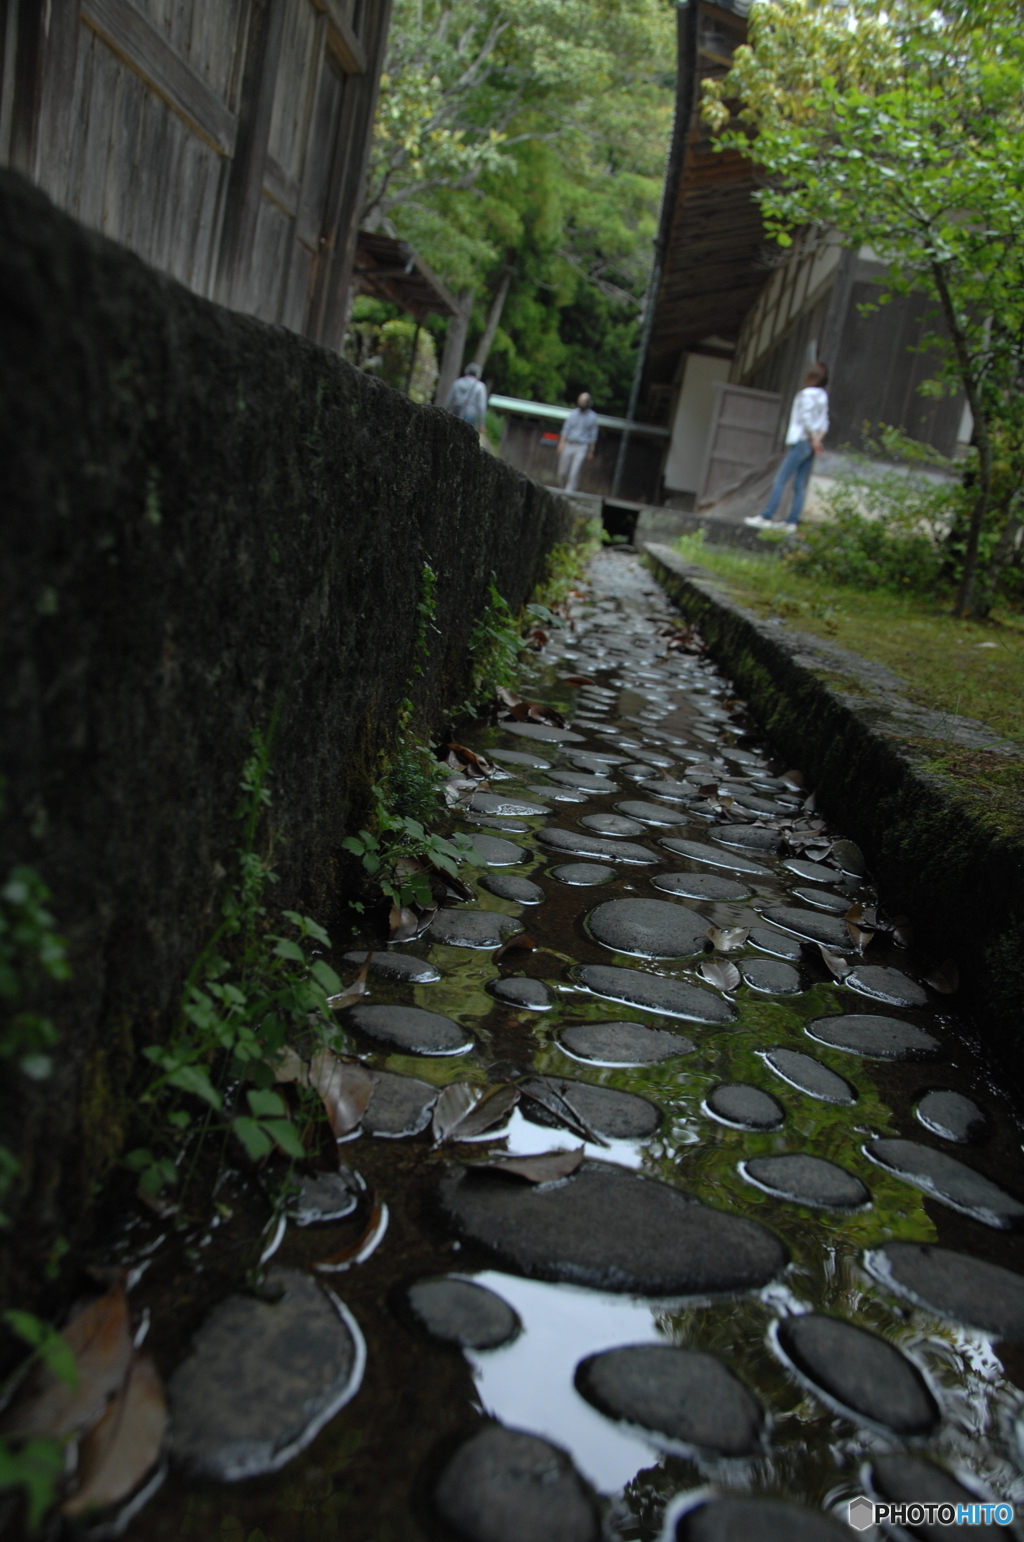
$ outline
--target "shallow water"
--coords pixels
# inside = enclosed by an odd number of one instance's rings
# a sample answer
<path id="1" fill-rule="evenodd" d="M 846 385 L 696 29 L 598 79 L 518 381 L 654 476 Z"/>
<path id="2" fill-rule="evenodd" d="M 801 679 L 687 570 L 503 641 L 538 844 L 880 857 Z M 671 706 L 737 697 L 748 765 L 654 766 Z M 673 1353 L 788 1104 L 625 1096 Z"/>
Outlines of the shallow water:
<path id="1" fill-rule="evenodd" d="M 912 1306 L 881 1287 L 864 1268 L 864 1251 L 893 1238 L 935 1243 L 1024 1272 L 1024 1239 L 956 1212 L 871 1162 L 861 1148 L 873 1138 L 900 1136 L 952 1154 L 1014 1194 L 1024 1194 L 1024 1170 L 1018 1121 L 953 999 L 928 992 L 928 1006 L 910 1010 L 872 1001 L 834 981 L 813 944 L 800 950 L 801 992 L 774 996 L 743 985 L 729 994 L 737 1015 L 725 1026 L 679 1020 L 605 1000 L 579 987 L 578 966 L 610 963 L 700 985 L 699 961 L 616 955 L 590 935 L 586 917 L 608 899 L 650 898 L 685 906 L 719 928 L 764 926 L 763 910 L 784 903 L 826 916 L 793 893 L 821 888 L 853 902 L 899 904 L 837 870 L 820 887 L 784 866 L 785 856 L 712 842 L 725 820 L 700 797 L 668 803 L 682 823 L 626 836 L 656 859 L 647 867 L 547 850 L 534 839 L 546 825 L 586 834 L 580 818 L 658 795 L 610 764 L 607 791 L 562 803 L 543 771 L 507 763 L 493 790 L 535 802 L 549 788 L 550 814 L 521 820 L 488 819 L 488 832 L 518 823 L 522 862 L 500 870 L 530 876 L 546 891 L 542 905 L 519 906 L 477 887 L 479 908 L 519 917 L 538 947 L 494 964 L 491 953 L 418 941 L 401 947 L 436 964 L 442 979 L 416 987 L 372 978 L 371 1002 L 416 1005 L 451 1017 L 476 1037 L 472 1054 L 444 1058 L 384 1054 L 353 1032 L 350 1047 L 369 1064 L 440 1086 L 456 1080 L 501 1081 L 538 1071 L 644 1095 L 662 1111 L 660 1128 L 645 1140 L 587 1144 L 587 1155 L 656 1177 L 717 1208 L 759 1220 L 786 1243 L 793 1261 L 779 1280 L 754 1293 L 675 1301 L 647 1300 L 518 1277 L 444 1226 L 433 1195 L 449 1151 L 433 1153 L 428 1134 L 398 1141 L 358 1136 L 340 1152 L 388 1206 L 388 1228 L 367 1260 L 325 1277 L 356 1319 L 367 1345 L 367 1366 L 360 1392 L 281 1473 L 227 1487 L 172 1474 L 126 1531 L 133 1540 L 191 1537 L 237 1542 L 402 1542 L 451 1534 L 433 1518 L 430 1490 L 441 1463 L 485 1415 L 561 1445 L 603 1500 L 608 1535 L 654 1542 L 676 1497 L 702 1486 L 786 1496 L 828 1511 L 864 1489 L 864 1467 L 878 1451 L 923 1452 L 988 1495 L 1024 1502 L 1024 1458 L 1016 1426 L 1024 1414 L 1024 1359 L 1019 1348 Z M 562 709 L 582 738 L 572 744 L 484 728 L 463 735 L 474 749 L 506 748 L 573 770 L 573 756 L 654 754 L 677 779 L 696 763 L 700 781 L 783 804 L 765 829 L 812 818 L 776 779 L 783 772 L 709 659 L 667 649 L 658 632 L 674 613 L 634 557 L 608 553 L 595 560 L 590 597 L 522 680 L 522 694 Z M 714 1352 L 758 1395 L 768 1415 L 763 1447 L 745 1459 L 665 1453 L 658 1437 L 601 1415 L 574 1390 L 573 1371 L 582 1357 L 620 1344 L 669 1342 Z M 102 1258 L 143 1269 L 132 1291 L 133 1309 L 151 1314 L 150 1347 L 168 1377 L 214 1302 L 252 1284 L 270 1209 L 256 1177 L 227 1173 L 216 1223 L 182 1234 L 143 1214 L 118 1218 Z M 780 1317 L 813 1309 L 881 1334 L 920 1368 L 942 1411 L 936 1432 L 906 1441 L 835 1409 L 785 1362 L 772 1333 Z M 519 1312 L 523 1332 L 502 1349 L 461 1351 L 414 1328 L 396 1305 L 397 1289 L 417 1277 L 448 1272 L 486 1284 Z M 871 1204 L 845 1213 L 777 1199 L 743 1178 L 741 1161 L 785 1151 L 807 1152 L 837 1163 L 867 1184 Z M 562 1024 L 615 1020 L 671 1029 L 693 1040 L 695 1052 L 646 1067 L 611 1068 L 568 1056 L 556 1043 Z M 804 1030 L 810 1020 L 842 1013 L 879 1013 L 935 1031 L 943 1053 L 931 1062 L 870 1060 L 817 1043 Z M 912 1110 L 928 1088 L 954 1088 L 976 1100 L 990 1121 L 983 1141 L 955 1146 L 923 1128 Z M 782 1130 L 757 1134 L 717 1122 L 702 1105 L 719 1082 L 746 1082 L 772 1093 L 787 1112 Z M 857 1088 L 851 1107 L 804 1096 L 769 1070 L 760 1053 L 779 1045 L 811 1054 Z M 750 895 L 733 903 L 672 899 L 651 878 L 674 871 L 742 879 Z M 287 1230 L 272 1262 L 301 1269 L 336 1251 L 350 1234 L 343 1225 Z M 521 1154 L 579 1147 L 579 1136 L 531 1121 L 519 1107 L 499 1135 L 498 1149 Z M 484 989 L 503 971 L 544 980 L 553 995 L 549 1012 L 513 1011 Z M 928 971 L 927 938 L 911 952 L 879 932 L 866 956 L 919 982 Z M 616 876 L 593 888 L 562 883 L 549 871 L 577 860 L 609 862 Z M 665 835 L 714 846 L 723 866 L 676 855 L 658 843 Z M 773 956 L 747 943 L 716 958 L 736 962 Z M 565 684 L 567 673 L 588 676 L 601 691 Z M 743 862 L 768 870 L 746 878 Z M 844 832 L 824 828 L 820 845 Z"/>

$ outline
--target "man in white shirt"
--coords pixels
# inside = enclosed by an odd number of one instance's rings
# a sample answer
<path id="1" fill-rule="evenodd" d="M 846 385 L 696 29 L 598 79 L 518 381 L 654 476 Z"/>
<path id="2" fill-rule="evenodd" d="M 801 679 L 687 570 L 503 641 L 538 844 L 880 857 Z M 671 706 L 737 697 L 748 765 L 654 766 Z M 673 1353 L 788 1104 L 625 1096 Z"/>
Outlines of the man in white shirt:
<path id="1" fill-rule="evenodd" d="M 794 399 L 785 441 L 787 449 L 774 481 L 768 501 L 761 513 L 747 518 L 744 523 L 753 528 L 763 529 L 772 525 L 789 480 L 793 479 L 793 494 L 791 507 L 785 523 L 789 529 L 795 530 L 802 513 L 807 487 L 815 456 L 823 452 L 823 437 L 829 428 L 827 392 L 824 388 L 828 379 L 827 365 L 819 361 L 808 369 L 803 386 Z"/>
<path id="2" fill-rule="evenodd" d="M 590 393 L 584 392 L 579 395 L 577 407 L 570 412 L 564 423 L 558 443 L 559 459 L 559 479 L 564 490 L 572 492 L 577 491 L 579 475 L 584 459 L 592 459 L 598 434 L 597 414 L 592 410 Z"/>

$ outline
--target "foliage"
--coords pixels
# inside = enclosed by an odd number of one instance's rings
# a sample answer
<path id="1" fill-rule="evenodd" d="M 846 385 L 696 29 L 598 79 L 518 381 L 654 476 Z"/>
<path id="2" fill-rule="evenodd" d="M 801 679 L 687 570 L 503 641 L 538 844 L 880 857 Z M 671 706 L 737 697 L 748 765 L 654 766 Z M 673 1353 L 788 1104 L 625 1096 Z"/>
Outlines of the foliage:
<path id="1" fill-rule="evenodd" d="M 487 604 L 474 623 L 470 636 L 468 649 L 471 668 L 470 695 L 462 710 L 472 712 L 478 704 L 490 700 L 499 687 L 510 688 L 516 682 L 518 660 L 523 645 L 516 617 L 498 589 L 493 573 L 489 583 Z"/>
<path id="2" fill-rule="evenodd" d="M 556 544 L 549 553 L 545 578 L 537 587 L 533 596 L 533 603 L 552 611 L 565 604 L 571 591 L 582 585 L 591 560 L 600 546 L 599 533 L 602 527 L 596 519 L 587 528 L 587 536 L 582 541 Z"/>
<path id="3" fill-rule="evenodd" d="M 435 341 L 429 330 L 419 327 L 408 317 L 397 314 L 397 307 L 361 295 L 354 300 L 352 319 L 345 339 L 344 356 L 352 363 L 405 393 L 415 402 L 426 403 L 432 400 L 438 369 Z M 409 378 L 414 340 L 416 347 L 415 363 Z"/>
<path id="4" fill-rule="evenodd" d="M 866 243 L 889 269 L 880 299 L 915 290 L 932 295 L 942 322 L 925 342 L 939 350 L 944 362 L 935 392 L 963 388 L 974 416 L 978 461 L 976 494 L 969 523 L 957 607 L 967 613 L 975 604 L 978 546 L 993 487 L 993 424 L 1001 423 L 1019 475 L 1024 468 L 1024 417 L 1019 388 L 1024 369 L 1024 46 L 1017 6 L 1006 0 L 965 0 L 943 12 L 922 0 L 862 0 L 836 8 L 806 0 L 763 0 L 750 13 L 750 45 L 737 50 L 730 73 L 722 82 L 705 81 L 705 113 L 723 145 L 749 152 L 768 176 L 758 195 L 768 231 L 783 246 L 800 226 L 834 227 L 854 248 Z M 730 103 L 739 106 L 738 120 L 730 117 Z"/>

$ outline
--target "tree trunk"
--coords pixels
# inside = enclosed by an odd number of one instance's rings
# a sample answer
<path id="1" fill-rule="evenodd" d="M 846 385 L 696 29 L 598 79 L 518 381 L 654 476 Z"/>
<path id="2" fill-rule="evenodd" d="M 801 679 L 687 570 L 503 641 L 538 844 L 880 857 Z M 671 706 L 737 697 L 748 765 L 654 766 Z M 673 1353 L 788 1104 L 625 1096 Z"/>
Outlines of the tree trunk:
<path id="1" fill-rule="evenodd" d="M 445 407 L 452 388 L 462 369 L 462 361 L 472 309 L 473 291 L 466 288 L 459 297 L 459 311 L 450 319 L 434 398 L 434 405 Z"/>
<path id="2" fill-rule="evenodd" d="M 977 605 L 978 612 L 983 615 L 988 614 L 994 601 L 1000 576 L 1016 544 L 1017 537 L 1024 524 L 1019 514 L 1020 494 L 1012 500 L 1004 526 L 983 577 Z"/>
<path id="3" fill-rule="evenodd" d="M 474 362 L 483 370 L 488 358 L 507 297 L 513 275 L 513 269 L 507 266 L 503 273 L 496 293 L 490 307 L 485 328 L 474 356 Z"/>

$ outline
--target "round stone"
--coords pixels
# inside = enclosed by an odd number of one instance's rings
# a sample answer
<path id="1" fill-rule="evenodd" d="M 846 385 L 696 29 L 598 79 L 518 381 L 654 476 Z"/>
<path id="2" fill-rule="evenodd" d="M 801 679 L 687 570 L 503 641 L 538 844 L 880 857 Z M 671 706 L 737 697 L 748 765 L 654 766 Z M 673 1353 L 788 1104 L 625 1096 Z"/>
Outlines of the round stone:
<path id="1" fill-rule="evenodd" d="M 782 866 L 802 880 L 819 883 L 834 883 L 841 876 L 835 869 L 822 864 L 797 858 L 788 858 L 783 861 Z"/>
<path id="2" fill-rule="evenodd" d="M 873 1487 L 882 1499 L 897 1503 L 931 1503 L 957 1506 L 977 1503 L 979 1496 L 966 1488 L 949 1473 L 923 1458 L 912 1455 L 890 1454 L 873 1458 L 871 1474 Z M 1011 1537 L 1017 1533 L 1006 1527 L 994 1525 L 952 1527 L 925 1521 L 923 1525 L 913 1527 L 912 1534 L 926 1542 L 946 1542 L 950 1538 L 962 1537 L 966 1542 L 973 1536 L 979 1542 L 986 1538 Z"/>
<path id="3" fill-rule="evenodd" d="M 749 812 L 774 816 L 786 814 L 790 811 L 785 805 L 775 800 L 764 797 L 731 782 L 729 792 L 735 805 Z"/>
<path id="4" fill-rule="evenodd" d="M 675 1533 L 677 1542 L 842 1542 L 849 1537 L 849 1528 L 820 1513 L 780 1500 L 750 1496 L 727 1495 L 707 1501 L 681 1518 Z"/>
<path id="5" fill-rule="evenodd" d="M 411 955 L 386 951 L 374 951 L 369 968 L 369 974 L 409 983 L 420 984 L 433 983 L 441 979 L 440 971 L 427 961 Z M 367 957 L 366 951 L 351 951 L 344 954 L 345 961 L 355 965 L 362 965 Z"/>
<path id="6" fill-rule="evenodd" d="M 570 730 L 542 723 L 507 721 L 502 721 L 500 725 L 501 731 L 525 738 L 548 743 L 584 743 L 584 736 Z"/>
<path id="7" fill-rule="evenodd" d="M 611 1139 L 638 1139 L 647 1137 L 657 1129 L 662 1119 L 661 1111 L 651 1102 L 634 1094 L 566 1078 L 532 1077 L 521 1083 L 523 1098 L 521 1113 L 532 1122 L 554 1128 L 567 1127 L 556 1111 L 559 1102 L 566 1102 L 586 1127 L 598 1135 Z"/>
<path id="8" fill-rule="evenodd" d="M 891 1006 L 912 1008 L 925 1006 L 928 1002 L 928 995 L 924 988 L 893 967 L 858 964 L 844 980 L 845 985 L 863 995 Z"/>
<path id="9" fill-rule="evenodd" d="M 499 898 L 525 905 L 535 905 L 543 902 L 545 897 L 544 890 L 532 880 L 513 874 L 488 874 L 481 881 L 481 887 Z"/>
<path id="10" fill-rule="evenodd" d="M 442 1520 L 467 1542 L 596 1542 L 600 1532 L 595 1508 L 568 1456 L 550 1443 L 524 1432 L 489 1423 L 463 1443 L 445 1465 L 434 1490 L 434 1502 Z"/>
<path id="11" fill-rule="evenodd" d="M 918 1243 L 893 1241 L 865 1256 L 868 1269 L 885 1285 L 914 1303 L 936 1314 L 1009 1340 L 1024 1341 L 1024 1277 L 1005 1268 L 944 1248 Z"/>
<path id="12" fill-rule="evenodd" d="M 735 1457 L 747 1455 L 757 1447 L 764 1420 L 761 1404 L 715 1355 L 665 1344 L 642 1344 L 610 1349 L 582 1360 L 575 1371 L 575 1385 L 582 1395 L 604 1414 L 654 1432 L 673 1443 Z"/>
<path id="13" fill-rule="evenodd" d="M 771 928 L 755 927 L 749 932 L 748 941 L 752 946 L 786 960 L 794 961 L 802 959 L 802 945 L 796 940 Z"/>
<path id="14" fill-rule="evenodd" d="M 947 1153 L 912 1141 L 897 1139 L 881 1139 L 867 1142 L 863 1149 L 870 1158 L 888 1171 L 957 1211 L 997 1229 L 1016 1230 L 1024 1224 L 1024 1205 L 986 1178 Z"/>
<path id="15" fill-rule="evenodd" d="M 496 794 L 478 792 L 473 797 L 469 806 L 473 812 L 495 816 L 528 817 L 544 815 L 551 811 L 547 806 Z"/>
<path id="16" fill-rule="evenodd" d="M 546 771 L 551 769 L 551 762 L 533 755 L 524 752 L 502 749 L 496 749 L 485 752 L 487 757 L 499 763 L 536 770 Z"/>
<path id="17" fill-rule="evenodd" d="M 604 795 L 618 790 L 615 783 L 610 780 L 608 776 L 599 776 L 574 770 L 556 770 L 549 773 L 550 780 L 554 783 L 597 796 Z"/>
<path id="18" fill-rule="evenodd" d="M 780 841 L 779 832 L 755 826 L 743 825 L 728 825 L 719 828 L 711 832 L 711 838 L 721 844 L 772 855 L 777 851 Z"/>
<path id="19" fill-rule="evenodd" d="M 508 1342 L 519 1333 L 521 1326 L 517 1313 L 495 1292 L 476 1283 L 443 1276 L 416 1281 L 406 1290 L 405 1299 L 415 1319 L 435 1338 L 467 1348 L 492 1349 Z"/>
<path id="20" fill-rule="evenodd" d="M 366 1354 L 356 1322 L 338 1300 L 304 1272 L 275 1269 L 267 1277 L 261 1300 L 254 1295 L 232 1295 L 215 1307 L 193 1339 L 192 1351 L 171 1376 L 167 1391 L 171 1410 L 170 1454 L 194 1475 L 231 1483 L 278 1470 L 309 1444 L 322 1427 L 358 1390 Z"/>
<path id="21" fill-rule="evenodd" d="M 653 958 L 685 958 L 703 954 L 708 928 L 706 920 L 683 905 L 655 899 L 628 898 L 607 901 L 592 911 L 587 920 L 588 929 L 597 941 L 615 952 Z"/>
<path id="22" fill-rule="evenodd" d="M 654 864 L 657 860 L 656 856 L 645 848 L 628 841 L 608 839 L 582 831 L 572 831 L 559 827 L 542 829 L 538 836 L 541 844 L 554 850 L 582 857 L 604 858 L 612 861 L 636 864 Z"/>
<path id="23" fill-rule="evenodd" d="M 605 1066 L 627 1067 L 653 1064 L 693 1052 L 696 1047 L 690 1039 L 668 1031 L 649 1028 L 639 1024 L 626 1021 L 570 1025 L 561 1031 L 558 1041 L 563 1051 L 574 1058 Z"/>
<path id="24" fill-rule="evenodd" d="M 478 828 L 499 831 L 503 834 L 528 834 L 531 828 L 519 819 L 509 818 L 498 818 L 470 813 L 466 813 L 465 817 L 467 821 Z"/>
<path id="25" fill-rule="evenodd" d="M 430 940 L 444 945 L 484 950 L 495 950 L 509 937 L 522 931 L 523 927 L 517 919 L 497 912 L 477 911 L 447 908 L 438 910 L 427 931 Z"/>
<path id="26" fill-rule="evenodd" d="M 660 805 L 638 800 L 624 800 L 613 805 L 619 813 L 644 825 L 670 827 L 683 823 L 683 817 L 675 810 L 665 805 Z"/>
<path id="27" fill-rule="evenodd" d="M 949 1090 L 934 1090 L 927 1093 L 918 1104 L 915 1111 L 917 1119 L 930 1131 L 944 1139 L 958 1143 L 967 1143 L 984 1133 L 987 1122 L 985 1114 L 973 1101 L 962 1094 Z"/>
<path id="28" fill-rule="evenodd" d="M 938 1424 L 939 1412 L 919 1370 L 901 1352 L 877 1335 L 836 1318 L 815 1313 L 783 1319 L 778 1326 L 778 1342 L 792 1363 L 824 1396 L 858 1419 L 866 1419 L 901 1436 L 924 1435 Z"/>
<path id="29" fill-rule="evenodd" d="M 839 1050 L 869 1058 L 888 1060 L 932 1059 L 941 1049 L 939 1041 L 926 1031 L 899 1019 L 871 1014 L 845 1014 L 839 1016 L 816 1019 L 806 1025 L 806 1031 L 811 1038 Z"/>
<path id="30" fill-rule="evenodd" d="M 674 837 L 667 837 L 659 840 L 660 845 L 674 854 L 747 877 L 772 877 L 770 870 L 743 857 L 716 849 L 700 842 Z"/>
<path id="31" fill-rule="evenodd" d="M 785 1118 L 784 1110 L 774 1097 L 759 1088 L 743 1083 L 726 1083 L 715 1087 L 706 1099 L 707 1110 L 720 1121 L 733 1127 L 754 1131 L 768 1131 L 780 1128 Z"/>
<path id="32" fill-rule="evenodd" d="M 802 938 L 825 945 L 829 949 L 842 953 L 850 950 L 853 945 L 845 922 L 795 906 L 775 906 L 763 912 L 765 919 L 777 926 Z"/>
<path id="33" fill-rule="evenodd" d="M 616 813 L 597 813 L 583 816 L 580 820 L 581 826 L 600 835 L 606 835 L 610 837 L 624 837 L 644 834 L 644 826 L 637 821 Z"/>
<path id="34" fill-rule="evenodd" d="M 754 958 L 744 960 L 740 966 L 744 982 L 753 989 L 766 994 L 781 995 L 792 995 L 803 991 L 803 982 L 799 973 L 791 964 L 779 960 Z"/>
<path id="35" fill-rule="evenodd" d="M 521 1010 L 538 1011 L 547 1011 L 551 1009 L 552 1001 L 549 989 L 543 982 L 523 976 L 510 976 L 488 982 L 487 990 L 498 1000 Z"/>
<path id="36" fill-rule="evenodd" d="M 748 897 L 749 889 L 734 880 L 711 874 L 672 873 L 654 875 L 650 882 L 661 891 L 682 897 L 714 902 L 735 902 Z"/>
<path id="37" fill-rule="evenodd" d="M 323 1172 L 304 1176 L 300 1181 L 298 1193 L 289 1207 L 289 1213 L 299 1227 L 340 1220 L 354 1212 L 365 1189 L 361 1182 L 349 1168 L 343 1168 L 337 1173 Z"/>
<path id="38" fill-rule="evenodd" d="M 607 1164 L 586 1161 L 571 1177 L 554 1187 L 512 1183 L 501 1174 L 480 1170 L 452 1169 L 441 1181 L 441 1203 L 457 1231 L 486 1248 L 506 1266 L 532 1277 L 621 1293 L 661 1297 L 759 1288 L 777 1277 L 789 1258 L 781 1241 L 756 1221 L 708 1208 L 678 1189 Z"/>
<path id="39" fill-rule="evenodd" d="M 465 1053 L 473 1047 L 473 1039 L 463 1028 L 449 1018 L 420 1008 L 387 1004 L 359 1004 L 349 1009 L 348 1018 L 362 1033 L 402 1052 L 429 1055 L 456 1055 Z"/>
<path id="40" fill-rule="evenodd" d="M 646 1009 L 660 1014 L 698 1022 L 731 1022 L 736 1014 L 731 1005 L 721 997 L 707 990 L 675 979 L 618 966 L 587 965 L 578 970 L 579 983 L 598 996 L 627 1005 Z"/>
<path id="41" fill-rule="evenodd" d="M 657 779 L 645 779 L 639 780 L 639 790 L 649 796 L 660 798 L 673 802 L 687 802 L 696 796 L 697 789 L 689 783 L 667 778 Z"/>
<path id="42" fill-rule="evenodd" d="M 750 1159 L 740 1164 L 740 1172 L 753 1184 L 774 1197 L 815 1208 L 848 1209 L 857 1208 L 870 1202 L 870 1193 L 864 1184 L 848 1171 L 825 1159 L 802 1153 L 783 1153 L 775 1155 Z"/>
<path id="43" fill-rule="evenodd" d="M 434 1104 L 439 1094 L 437 1088 L 415 1078 L 379 1070 L 372 1072 L 375 1084 L 371 1098 L 362 1120 L 362 1128 L 371 1135 L 384 1138 L 401 1138 L 414 1136 L 420 1133 L 429 1125 Z"/>
<path id="44" fill-rule="evenodd" d="M 471 836 L 473 846 L 485 866 L 506 866 L 525 860 L 527 853 L 521 846 L 498 837 L 478 833 L 474 831 Z"/>
<path id="45" fill-rule="evenodd" d="M 804 903 L 838 916 L 845 916 L 850 909 L 852 902 L 849 897 L 835 894 L 826 890 L 801 887 L 792 890 L 793 897 Z"/>
<path id="46" fill-rule="evenodd" d="M 550 870 L 551 876 L 568 885 L 584 887 L 597 886 L 607 882 L 616 877 L 615 869 L 604 865 L 579 862 L 561 865 Z"/>
<path id="47" fill-rule="evenodd" d="M 766 1064 L 781 1078 L 805 1094 L 824 1101 L 840 1105 L 850 1105 L 856 1102 L 858 1094 L 849 1082 L 813 1057 L 798 1051 L 779 1047 L 760 1053 Z"/>
<path id="48" fill-rule="evenodd" d="M 589 800 L 587 795 L 571 788 L 557 786 L 537 784 L 530 784 L 528 790 L 538 795 L 547 797 L 558 803 L 577 804 L 586 804 Z"/>

